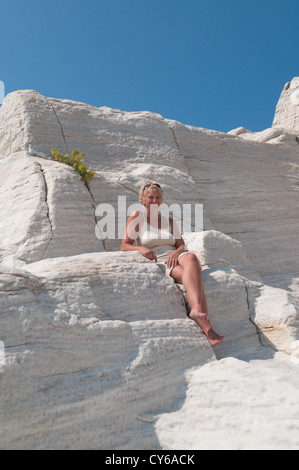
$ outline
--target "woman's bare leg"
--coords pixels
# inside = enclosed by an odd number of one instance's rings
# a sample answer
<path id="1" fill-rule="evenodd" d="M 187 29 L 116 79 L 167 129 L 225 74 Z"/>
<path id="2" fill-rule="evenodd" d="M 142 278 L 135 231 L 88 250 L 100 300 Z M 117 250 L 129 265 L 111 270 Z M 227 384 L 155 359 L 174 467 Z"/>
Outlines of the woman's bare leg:
<path id="1" fill-rule="evenodd" d="M 203 287 L 201 266 L 195 254 L 191 253 L 187 253 L 179 259 L 179 265 L 173 268 L 171 275 L 176 281 L 183 284 L 186 290 L 189 304 L 191 309 L 190 318 L 197 322 L 207 337 L 211 345 L 213 346 L 220 344 L 224 341 L 224 337 L 217 334 L 213 329 L 210 323 L 208 315 L 208 308 L 206 298 Z"/>

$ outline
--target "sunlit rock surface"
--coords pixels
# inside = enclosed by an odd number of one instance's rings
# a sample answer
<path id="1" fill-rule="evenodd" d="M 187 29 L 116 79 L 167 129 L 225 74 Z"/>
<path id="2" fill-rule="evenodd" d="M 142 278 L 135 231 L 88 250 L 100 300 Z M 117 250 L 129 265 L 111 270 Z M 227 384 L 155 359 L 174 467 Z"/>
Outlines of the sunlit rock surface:
<path id="1" fill-rule="evenodd" d="M 0 368 L 0 449 L 299 449 L 299 443 L 299 348 L 298 325 L 299 297 L 299 260 L 298 243 L 299 221 L 298 104 L 294 98 L 298 78 L 294 78 L 281 94 L 272 128 L 254 134 L 241 127 L 226 134 L 185 125 L 148 112 L 129 113 L 70 101 L 48 98 L 29 90 L 15 92 L 7 96 L 0 110 L 0 340 L 4 346 Z M 188 308 L 184 288 L 165 276 L 159 267 L 136 252 L 121 252 L 117 223 L 114 239 L 98 239 L 96 208 L 102 203 L 113 205 L 117 216 L 124 216 L 118 197 L 126 197 L 125 211 L 138 200 L 138 188 L 147 179 L 158 180 L 163 188 L 165 204 L 204 204 L 204 233 L 194 233 L 191 228 L 183 234 L 188 248 L 196 253 L 203 267 L 203 276 L 211 320 L 217 331 L 226 337 L 226 343 L 213 349 L 199 329 L 186 315 Z M 97 172 L 88 189 L 70 167 L 50 160 L 53 146 L 64 154 L 76 149 L 86 154 L 86 165 Z"/>

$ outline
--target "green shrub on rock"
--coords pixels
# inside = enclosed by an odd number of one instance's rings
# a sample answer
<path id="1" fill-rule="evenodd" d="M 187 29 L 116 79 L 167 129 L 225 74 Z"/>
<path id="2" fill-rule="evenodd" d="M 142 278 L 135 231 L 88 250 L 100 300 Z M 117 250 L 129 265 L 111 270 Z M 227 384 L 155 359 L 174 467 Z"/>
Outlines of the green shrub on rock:
<path id="1" fill-rule="evenodd" d="M 88 170 L 85 164 L 81 163 L 81 160 L 85 157 L 85 153 L 81 153 L 77 150 L 72 151 L 71 155 L 67 154 L 63 155 L 54 148 L 52 148 L 51 151 L 52 156 L 52 160 L 60 162 L 70 166 L 80 175 L 81 179 L 85 184 L 87 186 L 94 176 L 95 175 L 95 171 Z"/>

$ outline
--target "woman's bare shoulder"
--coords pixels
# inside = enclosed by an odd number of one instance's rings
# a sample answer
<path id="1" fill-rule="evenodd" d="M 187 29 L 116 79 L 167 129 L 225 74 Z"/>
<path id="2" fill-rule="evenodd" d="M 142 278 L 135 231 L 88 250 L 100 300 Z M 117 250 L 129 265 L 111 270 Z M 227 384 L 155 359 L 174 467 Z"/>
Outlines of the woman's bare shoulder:
<path id="1" fill-rule="evenodd" d="M 131 213 L 130 218 L 135 218 L 139 216 L 140 212 L 139 210 L 135 210 Z"/>
<path id="2" fill-rule="evenodd" d="M 144 219 L 144 211 L 137 209 L 133 211 L 130 215 L 128 219 L 129 221 L 130 219 L 130 221 L 135 219 L 138 218 L 141 223 Z"/>

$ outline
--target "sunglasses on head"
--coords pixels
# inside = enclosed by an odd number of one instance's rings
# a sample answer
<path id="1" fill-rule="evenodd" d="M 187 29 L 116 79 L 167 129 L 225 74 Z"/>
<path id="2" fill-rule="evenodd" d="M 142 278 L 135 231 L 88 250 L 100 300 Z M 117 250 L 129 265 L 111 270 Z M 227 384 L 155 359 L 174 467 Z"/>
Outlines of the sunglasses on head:
<path id="1" fill-rule="evenodd" d="M 143 192 L 148 188 L 151 186 L 156 186 L 161 189 L 161 186 L 159 184 L 155 183 L 151 183 L 146 185 L 145 185 L 143 189 Z"/>

